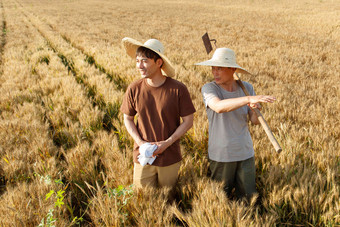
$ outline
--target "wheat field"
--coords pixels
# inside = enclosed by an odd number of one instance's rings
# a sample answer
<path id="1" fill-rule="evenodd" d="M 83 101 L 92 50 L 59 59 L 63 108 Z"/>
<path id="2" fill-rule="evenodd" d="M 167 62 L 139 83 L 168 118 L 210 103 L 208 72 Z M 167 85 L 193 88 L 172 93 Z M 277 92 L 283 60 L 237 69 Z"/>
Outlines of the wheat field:
<path id="1" fill-rule="evenodd" d="M 81 0 L 0 0 L 0 7 L 0 181 L 0 226 L 340 226 L 340 152 L 339 148 L 340 130 L 340 2 L 336 0 L 242 0 L 238 1 L 226 0 L 171 0 L 165 1 Z M 133 170 L 132 155 L 133 141 L 125 129 L 119 108 L 127 86 L 139 77 L 134 61 L 125 54 L 120 42 L 123 37 L 131 37 L 143 42 L 150 38 L 160 39 L 165 47 L 165 53 L 176 68 L 176 79 L 187 85 L 196 109 L 194 125 L 181 140 L 183 159 L 174 205 L 166 202 L 167 189 L 144 189 L 136 191 L 131 187 Z M 207 178 L 207 157 L 208 123 L 200 91 L 203 84 L 212 81 L 211 68 L 193 65 L 212 56 L 206 54 L 201 37 L 205 32 L 209 32 L 210 38 L 217 39 L 217 47 L 227 47 L 235 50 L 239 64 L 253 74 L 240 78 L 252 83 L 257 94 L 273 95 L 278 99 L 274 104 L 264 105 L 262 112 L 283 150 L 280 154 L 276 154 L 261 126 L 250 126 L 255 150 L 258 195 L 253 198 L 250 204 L 229 199 L 225 196 L 221 185 Z"/>

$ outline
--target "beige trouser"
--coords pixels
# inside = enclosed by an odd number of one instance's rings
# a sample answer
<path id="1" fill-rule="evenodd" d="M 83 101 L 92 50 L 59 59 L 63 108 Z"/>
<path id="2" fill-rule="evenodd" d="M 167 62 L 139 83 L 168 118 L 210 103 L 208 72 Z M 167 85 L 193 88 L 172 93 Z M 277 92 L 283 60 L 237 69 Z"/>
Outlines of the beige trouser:
<path id="1" fill-rule="evenodd" d="M 134 163 L 134 168 L 133 183 L 135 187 L 139 188 L 147 186 L 152 186 L 154 187 L 159 186 L 163 187 L 166 186 L 170 187 L 174 187 L 177 181 L 178 177 L 178 173 L 181 163 L 182 162 L 178 162 L 169 166 L 162 167 L 149 165 L 143 166 L 137 163 Z"/>

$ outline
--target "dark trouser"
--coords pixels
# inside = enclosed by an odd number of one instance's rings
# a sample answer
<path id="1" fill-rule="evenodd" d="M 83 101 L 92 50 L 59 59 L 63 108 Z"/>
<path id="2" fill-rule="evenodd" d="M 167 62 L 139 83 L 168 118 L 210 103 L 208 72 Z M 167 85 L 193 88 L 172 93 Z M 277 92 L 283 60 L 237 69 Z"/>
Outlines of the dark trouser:
<path id="1" fill-rule="evenodd" d="M 237 198 L 247 197 L 248 201 L 255 192 L 256 194 L 255 171 L 255 161 L 254 157 L 241 161 L 233 162 L 217 162 L 209 159 L 210 166 L 209 167 L 210 173 L 210 177 L 215 180 L 219 181 L 223 181 L 225 184 L 224 189 L 228 196 L 230 196 L 234 187 Z"/>

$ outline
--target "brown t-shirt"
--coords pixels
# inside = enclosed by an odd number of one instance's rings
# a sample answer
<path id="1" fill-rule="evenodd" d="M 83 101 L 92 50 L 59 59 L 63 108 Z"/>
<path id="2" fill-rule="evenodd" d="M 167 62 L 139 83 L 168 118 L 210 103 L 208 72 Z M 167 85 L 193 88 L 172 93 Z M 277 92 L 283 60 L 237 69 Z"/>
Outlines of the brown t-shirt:
<path id="1" fill-rule="evenodd" d="M 146 79 L 141 79 L 129 85 L 124 96 L 123 102 L 120 110 L 125 114 L 131 116 L 138 114 L 137 123 L 136 127 L 141 137 L 144 141 L 151 142 L 163 141 L 169 138 L 173 134 L 180 124 L 180 117 L 184 117 L 195 112 L 195 109 L 186 86 L 182 83 L 169 77 L 167 77 L 165 82 L 159 87 L 153 87 L 148 84 Z M 176 163 L 182 159 L 180 148 L 179 140 L 177 140 L 160 155 L 155 160 L 152 165 L 159 166 L 167 166 Z M 137 158 L 139 154 L 139 148 L 137 144 L 135 144 L 133 154 L 134 162 L 138 163 Z"/>

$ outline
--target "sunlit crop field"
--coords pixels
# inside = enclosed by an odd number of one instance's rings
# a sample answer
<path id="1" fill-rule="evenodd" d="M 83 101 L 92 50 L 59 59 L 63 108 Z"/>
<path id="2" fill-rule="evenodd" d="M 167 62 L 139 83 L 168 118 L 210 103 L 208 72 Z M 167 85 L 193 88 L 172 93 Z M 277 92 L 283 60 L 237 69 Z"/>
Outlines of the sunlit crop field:
<path id="1" fill-rule="evenodd" d="M 200 0 L 139 1 L 107 0 L 100 1 L 88 0 L 0 0 L 0 226 L 199 226 L 340 226 L 340 104 L 340 5 L 338 0 L 243 0 L 239 1 L 225 0 L 204 1 Z M 125 129 L 119 108 L 127 86 L 139 77 L 134 61 L 125 54 L 120 42 L 126 36 L 143 42 L 150 38 L 156 38 L 163 42 L 166 54 L 176 67 L 176 78 L 188 87 L 196 109 L 194 125 L 181 140 L 183 160 L 176 192 L 176 203 L 168 204 L 166 200 L 167 189 L 144 189 L 136 192 L 131 186 L 133 173 L 132 152 L 133 141 Z M 258 195 L 248 204 L 225 198 L 220 184 L 207 179 L 207 158 L 208 124 L 200 90 L 203 84 L 213 80 L 210 67 L 194 66 L 194 63 L 208 59 L 201 37 L 206 32 L 217 41 L 217 46 L 235 50 L 239 64 L 253 74 L 243 75 L 241 79 L 252 83 L 257 94 L 274 95 L 278 100 L 273 104 L 263 106 L 263 114 L 283 150 L 280 154 L 276 153 L 261 126 L 250 126 L 255 150 Z"/>

